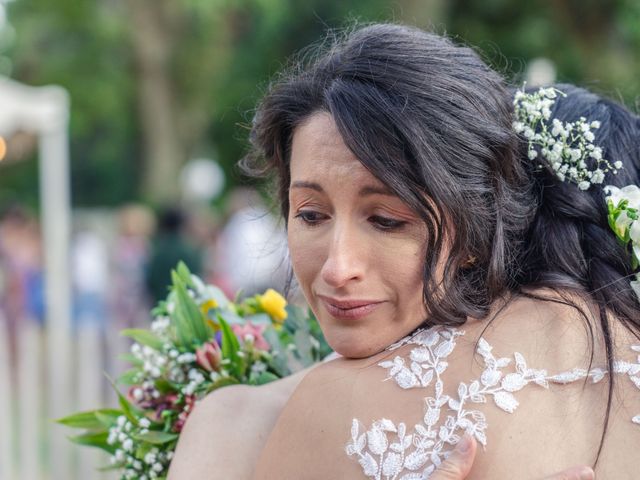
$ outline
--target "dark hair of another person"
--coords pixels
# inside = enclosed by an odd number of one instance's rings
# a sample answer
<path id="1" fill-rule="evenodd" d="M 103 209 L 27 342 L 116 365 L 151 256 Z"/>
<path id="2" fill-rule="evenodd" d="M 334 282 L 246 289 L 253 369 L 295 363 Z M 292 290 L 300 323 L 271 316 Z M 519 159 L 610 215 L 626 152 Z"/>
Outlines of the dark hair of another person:
<path id="1" fill-rule="evenodd" d="M 630 251 L 619 244 L 608 225 L 606 204 L 602 185 L 581 192 L 575 184 L 559 182 L 551 171 L 528 159 L 524 142 L 512 129 L 513 95 L 499 75 L 486 66 L 472 49 L 454 44 L 448 39 L 410 27 L 389 24 L 368 26 L 336 39 L 319 57 L 298 64 L 272 84 L 255 115 L 251 138 L 253 149 L 243 163 L 246 172 L 257 175 L 275 173 L 283 216 L 288 217 L 289 160 L 293 133 L 297 127 L 317 111 L 331 114 L 346 145 L 368 170 L 425 220 L 428 232 L 424 268 L 424 300 L 428 313 L 427 325 L 462 325 L 467 317 L 486 318 L 494 301 L 509 294 L 565 303 L 578 309 L 588 324 L 593 347 L 594 333 L 590 316 L 564 293 L 568 291 L 587 299 L 604 339 L 609 367 L 612 372 L 613 352 L 611 314 L 638 336 L 640 331 L 640 305 L 628 282 L 632 273 Z M 554 117 L 570 121 L 582 116 L 602 122 L 595 139 L 611 162 L 621 160 L 625 166 L 617 175 L 607 174 L 606 183 L 618 186 L 639 182 L 640 144 L 638 118 L 620 106 L 576 87 L 560 86 L 569 95 L 556 101 Z M 433 273 L 447 243 L 451 250 L 441 284 Z M 612 399 L 613 375 L 609 375 L 609 400 L 597 460 L 603 446 Z M 533 292 L 544 287 L 557 291 L 565 301 Z"/>
<path id="2" fill-rule="evenodd" d="M 167 207 L 159 214 L 158 225 L 158 232 L 165 234 L 178 234 L 182 228 L 185 222 L 184 213 L 179 208 L 173 207 Z"/>

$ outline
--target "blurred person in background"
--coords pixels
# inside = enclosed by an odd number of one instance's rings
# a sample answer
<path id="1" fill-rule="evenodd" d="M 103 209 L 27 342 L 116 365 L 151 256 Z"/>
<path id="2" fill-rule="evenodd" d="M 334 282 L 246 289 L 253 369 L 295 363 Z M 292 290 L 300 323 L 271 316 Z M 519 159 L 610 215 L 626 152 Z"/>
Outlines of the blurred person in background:
<path id="1" fill-rule="evenodd" d="M 0 292 L 0 308 L 6 321 L 9 338 L 10 358 L 15 359 L 16 349 L 15 341 L 17 332 L 22 322 L 35 321 L 42 325 L 44 318 L 44 300 L 42 258 L 42 251 L 40 227 L 34 215 L 21 205 L 15 204 L 8 208 L 0 220 L 0 267 L 2 271 L 2 288 Z"/>
<path id="2" fill-rule="evenodd" d="M 150 296 L 145 281 L 145 274 L 150 252 L 150 239 L 155 227 L 155 219 L 153 213 L 149 208 L 139 204 L 129 204 L 120 208 L 117 215 L 118 234 L 114 245 L 111 262 L 112 266 L 113 285 L 111 289 L 113 297 L 111 301 L 114 314 L 114 319 L 119 329 L 126 328 L 134 328 L 144 326 L 148 320 L 150 304 Z"/>
<path id="3" fill-rule="evenodd" d="M 229 195 L 229 218 L 220 234 L 217 245 L 214 282 L 222 288 L 228 296 L 233 297 L 241 291 L 243 297 L 263 292 L 268 288 L 282 288 L 286 280 L 286 236 L 283 227 L 267 208 L 257 192 L 249 188 L 238 188 Z"/>
<path id="4" fill-rule="evenodd" d="M 71 253 L 74 312 L 74 323 L 76 327 L 93 325 L 104 329 L 107 321 L 107 293 L 109 289 L 109 259 L 108 248 L 103 238 L 97 233 L 88 228 L 83 228 L 75 234 L 72 243 Z"/>
<path id="5" fill-rule="evenodd" d="M 187 221 L 185 213 L 177 207 L 170 207 L 159 213 L 158 226 L 156 234 L 152 241 L 151 249 L 146 274 L 146 282 L 153 304 L 166 298 L 168 291 L 168 287 L 171 283 L 171 272 L 180 261 L 184 262 L 193 274 L 200 275 L 202 264 L 202 256 L 195 242 L 188 234 L 186 229 Z"/>
<path id="6" fill-rule="evenodd" d="M 190 213 L 186 228 L 188 235 L 198 247 L 201 253 L 201 276 L 205 281 L 215 283 L 217 255 L 217 247 L 222 221 L 218 211 L 208 206 L 199 205 L 190 208 Z"/>

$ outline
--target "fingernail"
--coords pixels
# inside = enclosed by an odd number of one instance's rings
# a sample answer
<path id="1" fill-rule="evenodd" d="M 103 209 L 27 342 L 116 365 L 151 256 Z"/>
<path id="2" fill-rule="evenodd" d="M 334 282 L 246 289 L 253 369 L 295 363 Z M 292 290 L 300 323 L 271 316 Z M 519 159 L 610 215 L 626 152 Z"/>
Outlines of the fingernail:
<path id="1" fill-rule="evenodd" d="M 594 480 L 595 476 L 594 471 L 590 468 L 584 468 L 580 473 L 579 479 L 582 480 Z"/>
<path id="2" fill-rule="evenodd" d="M 472 441 L 471 437 L 467 434 L 465 434 L 461 439 L 458 444 L 456 448 L 457 451 L 463 454 L 465 454 L 469 452 L 471 448 L 472 442 Z"/>

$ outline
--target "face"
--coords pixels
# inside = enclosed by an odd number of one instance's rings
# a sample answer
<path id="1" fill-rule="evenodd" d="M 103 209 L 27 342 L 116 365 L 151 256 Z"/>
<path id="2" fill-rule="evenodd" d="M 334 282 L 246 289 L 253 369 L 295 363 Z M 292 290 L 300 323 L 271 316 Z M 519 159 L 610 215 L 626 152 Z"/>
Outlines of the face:
<path id="1" fill-rule="evenodd" d="M 346 357 L 357 358 L 373 355 L 411 332 L 423 322 L 426 316 L 423 301 L 423 272 L 426 229 L 423 221 L 365 168 L 345 145 L 331 116 L 326 113 L 316 113 L 296 129 L 293 137 L 291 155 L 290 211 L 288 221 L 288 241 L 294 272 L 308 302 L 318 319 L 328 342 L 335 351 Z"/>

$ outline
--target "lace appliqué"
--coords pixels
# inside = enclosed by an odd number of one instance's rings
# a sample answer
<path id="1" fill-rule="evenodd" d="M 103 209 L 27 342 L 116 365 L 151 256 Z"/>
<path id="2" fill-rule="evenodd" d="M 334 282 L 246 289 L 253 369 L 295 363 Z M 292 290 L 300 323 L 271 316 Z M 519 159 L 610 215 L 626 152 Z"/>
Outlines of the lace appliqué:
<path id="1" fill-rule="evenodd" d="M 351 438 L 345 449 L 348 456 L 356 456 L 366 476 L 378 480 L 426 480 L 448 456 L 465 432 L 475 437 L 484 447 L 487 443 L 486 433 L 487 424 L 485 415 L 473 406 L 491 400 L 498 408 L 513 414 L 519 404 L 514 394 L 531 383 L 549 389 L 549 383 L 566 384 L 587 378 L 594 383 L 601 381 L 609 372 L 601 368 L 577 369 L 551 375 L 546 370 L 529 368 L 523 356 L 516 351 L 512 358 L 495 356 L 489 343 L 482 337 L 478 342 L 476 350 L 484 362 L 484 369 L 480 377 L 468 383 L 461 382 L 455 395 L 444 395 L 442 375 L 448 365 L 446 359 L 456 347 L 456 338 L 465 333 L 453 328 L 435 327 L 428 330 L 421 330 L 389 347 L 390 351 L 408 344 L 417 345 L 410 352 L 408 359 L 399 356 L 377 364 L 389 372 L 386 380 L 393 379 L 402 389 L 425 388 L 433 384 L 435 396 L 425 398 L 425 411 L 422 423 L 415 425 L 413 431 L 408 432 L 405 422 L 395 423 L 388 419 L 376 420 L 367 431 L 356 418 L 352 421 Z M 640 354 L 635 363 L 615 361 L 613 372 L 627 376 L 640 390 Z M 447 412 L 445 422 L 438 426 L 443 410 Z M 640 414 L 632 417 L 632 422 L 640 425 Z M 633 351 L 640 353 L 640 346 L 631 346 Z M 504 371 L 511 364 L 515 368 Z"/>

